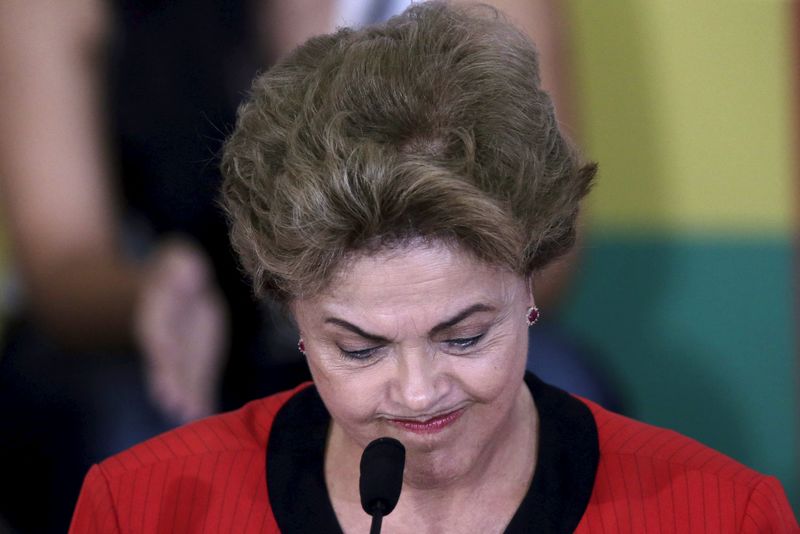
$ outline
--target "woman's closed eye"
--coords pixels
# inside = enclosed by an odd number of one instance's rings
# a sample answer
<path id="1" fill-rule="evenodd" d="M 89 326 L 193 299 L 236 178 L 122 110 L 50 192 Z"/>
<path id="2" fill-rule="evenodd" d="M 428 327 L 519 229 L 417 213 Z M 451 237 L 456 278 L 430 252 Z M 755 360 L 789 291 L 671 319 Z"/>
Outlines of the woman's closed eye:
<path id="1" fill-rule="evenodd" d="M 444 342 L 451 348 L 459 350 L 465 350 L 474 346 L 483 338 L 484 334 L 479 334 L 479 335 L 463 338 L 459 338 L 449 339 Z"/>
<path id="2" fill-rule="evenodd" d="M 366 360 L 374 356 L 377 351 L 382 347 L 380 346 L 369 347 L 369 348 L 354 350 L 347 350 L 343 348 L 339 347 L 340 351 L 344 357 L 355 360 Z"/>
<path id="3" fill-rule="evenodd" d="M 464 351 L 473 347 L 478 344 L 480 340 L 484 337 L 483 333 L 474 336 L 448 339 L 442 342 L 451 350 Z M 354 360 L 359 360 L 363 361 L 372 358 L 383 346 L 379 345 L 362 349 L 347 349 L 338 347 L 343 357 Z"/>

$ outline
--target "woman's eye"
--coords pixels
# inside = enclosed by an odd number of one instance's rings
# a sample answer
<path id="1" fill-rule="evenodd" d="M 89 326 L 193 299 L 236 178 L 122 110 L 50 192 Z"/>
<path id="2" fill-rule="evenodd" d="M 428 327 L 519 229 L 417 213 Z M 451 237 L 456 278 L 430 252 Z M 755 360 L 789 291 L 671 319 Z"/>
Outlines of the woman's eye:
<path id="1" fill-rule="evenodd" d="M 364 360 L 368 359 L 375 354 L 380 347 L 371 347 L 366 349 L 356 350 L 347 350 L 340 348 L 341 353 L 344 357 L 356 360 Z"/>
<path id="2" fill-rule="evenodd" d="M 480 334 L 472 337 L 452 339 L 445 341 L 449 346 L 458 349 L 465 349 L 470 348 L 477 344 L 484 334 Z"/>

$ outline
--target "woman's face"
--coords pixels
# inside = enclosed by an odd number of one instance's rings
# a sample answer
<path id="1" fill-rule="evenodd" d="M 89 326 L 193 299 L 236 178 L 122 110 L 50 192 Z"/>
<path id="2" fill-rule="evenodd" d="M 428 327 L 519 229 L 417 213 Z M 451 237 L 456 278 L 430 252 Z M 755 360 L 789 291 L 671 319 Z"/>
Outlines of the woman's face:
<path id="1" fill-rule="evenodd" d="M 406 477 L 424 483 L 466 475 L 485 456 L 501 445 L 515 423 L 514 416 L 520 406 L 527 349 L 526 308 L 533 304 L 526 280 L 512 273 L 480 262 L 468 254 L 442 245 L 418 245 L 356 258 L 339 273 L 328 290 L 315 297 L 295 300 L 291 305 L 305 345 L 309 366 L 320 394 L 333 419 L 351 445 L 361 448 L 377 437 L 390 436 L 399 439 L 407 449 Z"/>

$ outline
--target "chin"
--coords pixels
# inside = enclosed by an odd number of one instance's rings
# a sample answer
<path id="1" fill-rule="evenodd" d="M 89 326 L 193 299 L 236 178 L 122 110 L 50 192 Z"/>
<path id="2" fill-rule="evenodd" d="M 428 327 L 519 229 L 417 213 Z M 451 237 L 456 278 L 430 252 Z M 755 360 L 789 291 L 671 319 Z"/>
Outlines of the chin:
<path id="1" fill-rule="evenodd" d="M 406 433 L 396 436 L 406 447 L 406 481 L 418 487 L 436 487 L 460 478 L 472 476 L 483 469 L 479 464 L 487 451 L 498 445 L 503 440 L 499 439 L 508 431 L 506 417 L 499 419 L 495 415 L 497 411 L 510 413 L 510 406 L 472 404 L 455 424 L 439 433 L 424 435 Z"/>
<path id="2" fill-rule="evenodd" d="M 480 443 L 474 440 L 477 436 L 466 436 L 460 435 L 452 442 L 447 445 L 431 441 L 427 442 L 406 441 L 406 457 L 405 480 L 414 486 L 431 488 L 446 485 L 455 480 L 467 477 L 475 471 L 483 449 Z"/>

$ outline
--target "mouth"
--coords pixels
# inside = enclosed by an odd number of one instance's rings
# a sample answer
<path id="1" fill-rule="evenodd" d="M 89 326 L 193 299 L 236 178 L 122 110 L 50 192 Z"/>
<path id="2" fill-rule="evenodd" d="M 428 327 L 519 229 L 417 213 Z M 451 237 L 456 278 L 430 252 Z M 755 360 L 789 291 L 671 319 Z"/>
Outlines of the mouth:
<path id="1" fill-rule="evenodd" d="M 404 430 L 419 434 L 430 434 L 440 432 L 454 423 L 458 420 L 465 410 L 465 408 L 460 408 L 441 415 L 439 415 L 423 421 L 411 419 L 388 419 L 390 423 Z"/>

